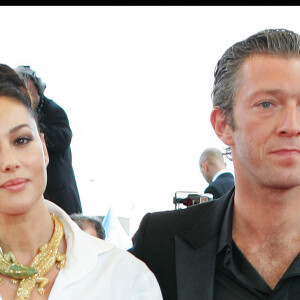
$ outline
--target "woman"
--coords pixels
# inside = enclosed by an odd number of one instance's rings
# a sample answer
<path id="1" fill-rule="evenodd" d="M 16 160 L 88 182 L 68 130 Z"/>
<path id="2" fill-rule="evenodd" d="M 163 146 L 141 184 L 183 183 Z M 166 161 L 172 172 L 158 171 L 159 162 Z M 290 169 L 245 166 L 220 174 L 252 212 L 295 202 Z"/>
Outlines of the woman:
<path id="1" fill-rule="evenodd" d="M 60 299 L 68 300 L 85 299 L 89 300 L 110 299 L 162 299 L 158 284 L 153 274 L 144 264 L 129 253 L 116 248 L 105 242 L 82 231 L 61 208 L 43 198 L 47 177 L 46 168 L 49 160 L 43 134 L 39 132 L 37 119 L 30 103 L 30 98 L 24 83 L 12 69 L 5 65 L 0 65 L 0 248 L 0 295 L 0 299 L 31 299 Z"/>

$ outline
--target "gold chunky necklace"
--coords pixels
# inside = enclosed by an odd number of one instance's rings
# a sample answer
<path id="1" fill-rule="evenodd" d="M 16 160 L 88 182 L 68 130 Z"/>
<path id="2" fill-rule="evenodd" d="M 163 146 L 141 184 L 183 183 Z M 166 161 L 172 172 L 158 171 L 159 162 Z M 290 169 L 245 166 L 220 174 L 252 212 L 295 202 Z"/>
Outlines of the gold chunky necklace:
<path id="1" fill-rule="evenodd" d="M 66 257 L 64 254 L 59 254 L 58 247 L 64 235 L 64 228 L 62 223 L 56 215 L 50 214 L 55 226 L 54 232 L 50 241 L 40 247 L 40 251 L 35 257 L 30 267 L 28 266 L 19 264 L 12 252 L 4 253 L 4 255 L 0 247 L 0 274 L 11 277 L 14 282 L 20 282 L 20 283 L 15 300 L 28 300 L 36 284 L 40 284 L 37 290 L 42 296 L 45 292 L 45 287 L 50 280 L 45 276 L 58 261 L 57 268 L 62 269 L 65 263 Z M 0 284 L 2 281 L 0 278 Z"/>

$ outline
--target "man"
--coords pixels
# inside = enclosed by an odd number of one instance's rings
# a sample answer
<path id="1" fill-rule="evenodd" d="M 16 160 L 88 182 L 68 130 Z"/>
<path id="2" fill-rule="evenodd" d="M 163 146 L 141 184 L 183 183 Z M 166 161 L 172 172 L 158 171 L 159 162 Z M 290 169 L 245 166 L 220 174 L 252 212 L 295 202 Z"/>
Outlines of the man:
<path id="1" fill-rule="evenodd" d="M 210 184 L 205 190 L 204 193 L 209 193 L 213 195 L 213 199 L 219 198 L 233 187 L 234 183 L 234 178 L 232 174 L 226 170 L 226 164 L 222 153 L 219 149 L 215 148 L 208 148 L 204 150 L 200 157 L 199 163 L 201 172 L 206 181 Z"/>
<path id="2" fill-rule="evenodd" d="M 81 214 L 73 214 L 69 216 L 71 217 L 71 219 L 84 231 L 90 234 L 103 240 L 105 240 L 105 231 L 102 225 L 102 224 L 101 220 L 97 217 L 89 216 L 84 216 Z"/>
<path id="3" fill-rule="evenodd" d="M 55 203 L 65 210 L 69 215 L 73 213 L 82 213 L 81 203 L 72 164 L 72 156 L 70 147 L 72 136 L 72 132 L 70 128 L 68 118 L 64 110 L 52 100 L 45 97 L 44 92 L 46 86 L 33 70 L 28 66 L 20 66 L 15 69 L 20 76 L 25 82 L 28 90 L 30 94 L 33 106 L 37 112 L 39 119 L 39 125 L 45 136 L 49 158 L 49 163 L 47 169 L 47 186 L 44 194 L 45 198 Z"/>
<path id="4" fill-rule="evenodd" d="M 263 31 L 235 44 L 227 50 L 217 64 L 213 92 L 213 109 L 211 115 L 211 123 L 218 137 L 231 148 L 235 177 L 235 188 L 230 192 L 219 199 L 180 210 L 147 214 L 143 219 L 138 230 L 133 239 L 134 245 L 130 251 L 145 262 L 155 274 L 160 284 L 164 299 L 190 300 L 195 299 L 211 300 L 270 299 L 275 300 L 300 299 L 300 154 L 300 35 L 283 29 Z"/>

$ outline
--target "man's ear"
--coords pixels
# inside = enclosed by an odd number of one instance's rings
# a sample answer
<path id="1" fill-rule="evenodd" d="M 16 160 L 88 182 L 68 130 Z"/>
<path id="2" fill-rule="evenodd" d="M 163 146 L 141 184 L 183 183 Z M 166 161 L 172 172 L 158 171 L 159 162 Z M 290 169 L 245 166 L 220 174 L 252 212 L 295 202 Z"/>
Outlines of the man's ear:
<path id="1" fill-rule="evenodd" d="M 208 167 L 206 163 L 203 162 L 200 164 L 203 171 L 203 172 L 207 172 L 208 171 Z"/>
<path id="2" fill-rule="evenodd" d="M 231 146 L 234 144 L 233 135 L 233 130 L 231 125 L 229 124 L 228 119 L 222 112 L 218 107 L 214 107 L 211 113 L 210 120 L 215 132 L 217 135 L 226 145 Z"/>
<path id="3" fill-rule="evenodd" d="M 43 133 L 40 133 L 40 136 L 42 144 L 44 155 L 45 163 L 46 167 L 48 166 L 49 162 L 49 157 L 46 144 L 45 140 L 44 135 Z"/>

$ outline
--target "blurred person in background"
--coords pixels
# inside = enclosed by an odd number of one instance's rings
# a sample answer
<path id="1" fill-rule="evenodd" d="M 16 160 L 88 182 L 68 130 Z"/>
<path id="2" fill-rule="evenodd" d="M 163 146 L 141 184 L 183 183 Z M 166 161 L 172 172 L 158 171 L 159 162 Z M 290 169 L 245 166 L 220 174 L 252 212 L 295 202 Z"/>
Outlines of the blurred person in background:
<path id="1" fill-rule="evenodd" d="M 205 189 L 204 193 L 208 193 L 213 195 L 213 199 L 219 198 L 230 190 L 234 185 L 234 176 L 226 169 L 226 165 L 223 154 L 219 149 L 215 148 L 207 148 L 201 154 L 199 162 L 200 170 L 202 174 L 205 179 L 209 184 L 207 188 Z"/>
<path id="2" fill-rule="evenodd" d="M 49 163 L 47 169 L 47 186 L 44 194 L 45 198 L 55 203 L 65 210 L 69 215 L 73 213 L 82 213 L 82 208 L 78 189 L 72 164 L 72 155 L 70 146 L 72 138 L 72 133 L 66 112 L 57 104 L 52 100 L 48 99 L 44 94 L 46 84 L 36 75 L 35 71 L 28 66 L 21 65 L 15 69 L 24 81 L 30 93 L 32 104 L 38 115 L 40 128 L 42 129 L 45 135 L 45 139 L 49 156 Z"/>
<path id="3" fill-rule="evenodd" d="M 92 235 L 101 239 L 105 240 L 105 231 L 102 225 L 102 224 L 101 220 L 97 217 L 89 216 L 84 216 L 81 214 L 73 214 L 69 216 L 71 217 L 71 219 L 84 231 Z"/>

